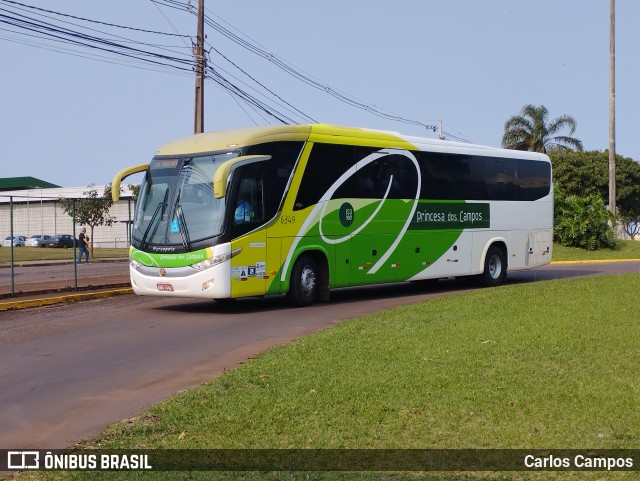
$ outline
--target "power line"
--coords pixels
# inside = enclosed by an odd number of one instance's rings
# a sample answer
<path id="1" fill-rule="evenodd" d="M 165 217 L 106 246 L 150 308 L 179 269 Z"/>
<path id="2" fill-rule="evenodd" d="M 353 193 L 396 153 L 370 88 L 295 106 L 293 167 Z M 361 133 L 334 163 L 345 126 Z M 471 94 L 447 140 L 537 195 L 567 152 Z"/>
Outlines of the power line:
<path id="1" fill-rule="evenodd" d="M 245 39 L 231 31 L 208 16 L 205 16 L 205 22 L 213 29 L 228 39 L 250 52 L 268 61 L 281 70 L 312 88 L 322 91 L 332 96 L 342 102 L 353 107 L 361 109 L 379 117 L 407 124 L 418 125 L 434 131 L 436 126 L 385 111 L 375 106 L 370 105 L 356 99 L 348 94 L 342 93 L 328 84 L 315 79 L 272 53 L 257 45 L 253 42 Z"/>
<path id="2" fill-rule="evenodd" d="M 63 18 L 146 34 L 169 36 L 184 39 L 193 39 L 188 35 L 180 34 L 167 17 L 161 12 L 176 33 L 170 33 L 99 21 L 32 6 L 13 0 L 0 0 L 3 4 L 12 6 L 15 10 L 32 13 L 48 19 L 46 21 L 0 7 L 0 22 L 10 27 L 4 30 L 24 37 L 20 39 L 3 38 L 11 41 L 70 55 L 106 62 L 168 73 L 192 74 L 194 66 L 192 54 L 175 50 L 181 47 L 159 45 L 121 36 L 65 21 Z M 210 60 L 206 68 L 206 79 L 215 83 L 247 106 L 265 120 L 264 116 L 280 123 L 298 123 L 297 118 L 304 123 L 317 121 L 260 81 L 219 49 L 207 44 L 219 59 L 226 62 L 242 76 L 246 77 L 247 83 Z M 346 104 L 385 119 L 435 130 L 437 126 L 415 119 L 405 117 L 366 103 L 315 78 L 269 51 L 216 15 L 220 23 L 207 14 L 203 20 L 208 26 L 234 44 L 267 61 L 286 74 L 308 86 L 329 95 Z M 192 3 L 175 0 L 150 0 L 159 10 L 161 6 L 195 14 Z M 89 53 L 81 53 L 73 48 L 49 45 L 45 42 L 65 44 L 75 48 L 88 49 Z M 56 24 L 51 16 L 55 16 L 55 20 L 92 33 L 79 31 Z M 443 132 L 447 137 L 464 142 L 469 141 L 449 132 Z M 29 36 L 39 41 L 23 40 Z M 221 24 L 225 22 L 230 28 Z M 250 118 L 246 110 L 242 109 Z"/>
<path id="3" fill-rule="evenodd" d="M 44 12 L 60 16 L 107 26 L 147 33 L 151 33 L 159 35 L 184 37 L 189 38 L 191 36 L 144 29 L 120 25 L 76 16 L 41 8 L 36 6 L 28 5 L 12 0 L 0 0 L 5 3 L 22 6 L 22 7 L 30 9 Z"/>
<path id="4" fill-rule="evenodd" d="M 15 16 L 16 14 L 0 7 L 0 12 L 6 12 L 10 15 L 0 13 L 0 22 L 30 32 L 35 36 L 55 41 L 88 48 L 100 50 L 117 55 L 134 59 L 152 64 L 170 66 L 174 68 L 185 70 L 191 70 L 191 57 L 181 58 L 159 52 L 155 52 L 120 44 L 111 40 L 90 35 L 75 31 L 46 22 L 24 16 Z"/>
<path id="5" fill-rule="evenodd" d="M 272 95 L 281 101 L 289 107 L 294 111 L 299 114 L 304 118 L 313 123 L 317 123 L 317 121 L 297 108 L 260 82 L 230 59 L 217 49 L 211 45 L 211 49 L 237 69 L 258 85 Z"/>

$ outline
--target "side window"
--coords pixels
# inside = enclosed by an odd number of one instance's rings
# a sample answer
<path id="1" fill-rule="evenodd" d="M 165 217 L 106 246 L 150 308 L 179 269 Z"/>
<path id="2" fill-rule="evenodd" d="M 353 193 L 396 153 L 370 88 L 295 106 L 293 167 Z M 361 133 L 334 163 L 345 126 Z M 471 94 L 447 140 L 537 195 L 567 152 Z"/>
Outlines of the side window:
<path id="1" fill-rule="evenodd" d="M 226 211 L 227 223 L 231 237 L 236 237 L 256 229 L 265 222 L 265 181 L 264 162 L 258 162 L 237 168 L 231 177 Z"/>
<path id="2" fill-rule="evenodd" d="M 415 153 L 421 168 L 422 180 L 421 198 L 428 199 L 475 199 L 484 197 L 483 169 L 478 173 L 477 165 L 474 159 L 467 155 L 426 152 Z"/>
<path id="3" fill-rule="evenodd" d="M 264 221 L 264 196 L 263 181 L 262 177 L 246 177 L 240 179 L 238 187 L 235 205 L 233 225 L 237 225 L 249 223 L 260 223 Z"/>
<path id="4" fill-rule="evenodd" d="M 426 152 L 413 152 L 419 163 L 422 175 L 422 184 L 421 199 L 446 199 L 531 201 L 539 199 L 549 194 L 551 173 L 550 163 L 520 159 L 483 156 Z"/>
<path id="5" fill-rule="evenodd" d="M 294 210 L 301 210 L 317 203 L 320 199 L 340 177 L 344 173 L 356 163 L 355 147 L 353 146 L 315 143 L 312 148 L 296 198 L 294 205 Z M 332 198 L 349 198 L 356 197 L 356 186 L 355 175 L 348 178 L 335 192 Z"/>
<path id="6" fill-rule="evenodd" d="M 548 195 L 550 191 L 551 167 L 549 163 L 537 161 L 518 160 L 518 176 L 520 191 L 520 200 L 527 201 L 533 201 L 539 199 Z"/>
<path id="7" fill-rule="evenodd" d="M 263 168 L 265 173 L 264 180 L 264 186 L 265 220 L 271 219 L 276 214 L 284 196 L 286 187 L 300 153 L 304 144 L 303 142 L 297 142 L 281 141 L 254 145 L 247 149 L 244 155 L 268 155 L 272 156 L 270 161 L 263 163 Z"/>
<path id="8" fill-rule="evenodd" d="M 490 200 L 518 200 L 519 196 L 519 187 L 517 181 L 517 160 L 505 158 L 486 158 L 486 169 L 487 195 Z"/>
<path id="9" fill-rule="evenodd" d="M 410 199 L 416 197 L 417 179 L 417 172 L 412 162 L 406 156 L 395 154 L 391 154 L 379 158 L 375 160 L 358 170 L 357 177 L 357 182 L 358 196 L 362 198 L 375 198 L 380 199 L 384 197 L 388 190 L 387 198 L 394 199 Z M 360 148 L 358 158 L 365 158 L 360 153 Z"/>

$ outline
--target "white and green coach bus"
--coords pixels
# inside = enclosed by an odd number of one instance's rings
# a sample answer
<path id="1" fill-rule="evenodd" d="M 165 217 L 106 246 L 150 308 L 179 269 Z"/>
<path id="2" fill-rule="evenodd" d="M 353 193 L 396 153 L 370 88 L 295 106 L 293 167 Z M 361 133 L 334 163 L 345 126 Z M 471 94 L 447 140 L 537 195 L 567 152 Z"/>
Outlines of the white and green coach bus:
<path id="1" fill-rule="evenodd" d="M 543 154 L 492 148 L 371 130 L 315 124 L 299 126 L 264 127 L 199 134 L 164 145 L 150 162 L 119 171 L 112 182 L 114 197 L 119 193 L 121 180 L 132 173 L 146 172 L 136 204 L 130 252 L 130 279 L 136 294 L 206 298 L 220 300 L 285 293 L 295 305 L 308 305 L 317 300 L 328 300 L 331 288 L 465 276 L 474 276 L 488 286 L 503 284 L 508 270 L 517 271 L 549 264 L 552 252 L 553 195 L 550 159 Z"/>

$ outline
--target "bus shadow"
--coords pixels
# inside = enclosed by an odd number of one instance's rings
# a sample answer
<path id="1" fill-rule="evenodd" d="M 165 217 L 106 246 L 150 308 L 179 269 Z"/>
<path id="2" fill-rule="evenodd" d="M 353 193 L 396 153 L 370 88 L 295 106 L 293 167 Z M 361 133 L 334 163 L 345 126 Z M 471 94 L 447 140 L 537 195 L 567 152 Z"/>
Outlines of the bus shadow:
<path id="1" fill-rule="evenodd" d="M 291 306 L 284 295 L 247 298 L 229 301 L 195 301 L 160 307 L 155 309 L 185 313 L 240 314 L 299 309 L 302 313 L 306 309 L 321 309 L 327 306 L 338 304 L 348 304 L 385 299 L 389 300 L 405 298 L 403 303 L 412 302 L 420 302 L 427 299 L 447 295 L 479 288 L 477 282 L 472 278 L 447 278 L 437 282 L 415 283 L 408 282 L 343 288 L 332 290 L 330 303 L 317 303 L 310 307 L 302 308 Z M 602 274 L 603 270 L 591 268 L 566 268 L 550 267 L 509 273 L 506 285 L 513 285 L 559 279 L 565 279 Z"/>
<path id="2" fill-rule="evenodd" d="M 445 295 L 478 287 L 474 282 L 464 279 L 443 279 L 436 283 L 428 284 L 405 282 L 334 289 L 331 293 L 331 299 L 329 303 L 318 302 L 308 307 L 296 307 L 288 303 L 285 294 L 261 297 L 251 297 L 227 301 L 196 301 L 167 306 L 157 307 L 158 310 L 186 313 L 201 313 L 242 314 L 286 310 L 300 310 L 302 314 L 307 309 L 319 309 L 338 304 L 348 304 L 385 299 L 389 300 L 415 297 L 416 302 L 423 300 L 425 295 Z"/>

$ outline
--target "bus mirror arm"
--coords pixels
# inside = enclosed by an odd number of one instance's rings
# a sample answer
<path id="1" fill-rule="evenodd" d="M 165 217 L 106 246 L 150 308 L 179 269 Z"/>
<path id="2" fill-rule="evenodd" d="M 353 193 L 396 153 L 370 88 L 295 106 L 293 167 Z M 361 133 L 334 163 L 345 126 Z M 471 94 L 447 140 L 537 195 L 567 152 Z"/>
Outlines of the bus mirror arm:
<path id="1" fill-rule="evenodd" d="M 238 167 L 257 162 L 266 161 L 271 159 L 271 155 L 248 155 L 244 156 L 236 157 L 225 162 L 215 171 L 213 178 L 213 190 L 214 198 L 219 199 L 225 197 L 227 188 L 228 180 L 232 172 Z"/>
<path id="2" fill-rule="evenodd" d="M 120 197 L 120 192 L 121 184 L 122 180 L 131 175 L 142 172 L 147 171 L 149 167 L 149 163 L 145 163 L 125 168 L 118 172 L 114 177 L 111 184 L 112 192 L 112 198 L 114 202 L 118 201 Z"/>

